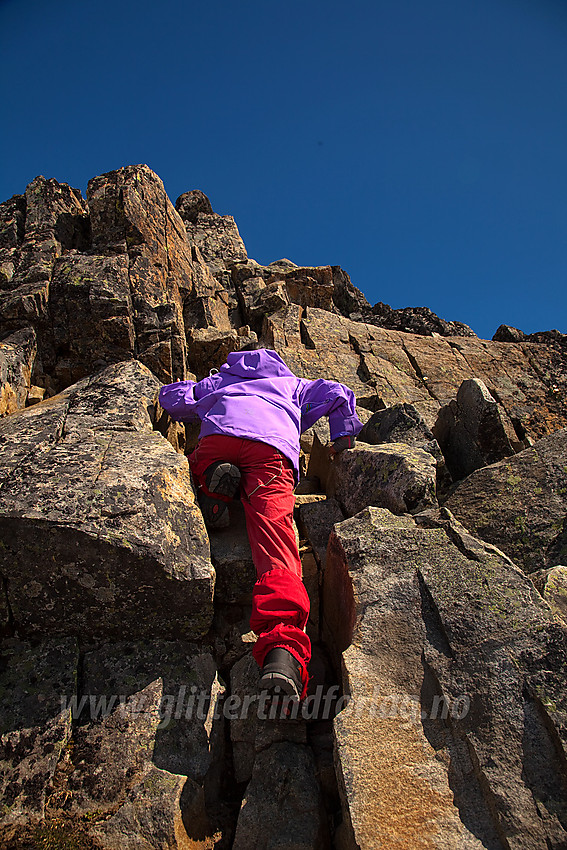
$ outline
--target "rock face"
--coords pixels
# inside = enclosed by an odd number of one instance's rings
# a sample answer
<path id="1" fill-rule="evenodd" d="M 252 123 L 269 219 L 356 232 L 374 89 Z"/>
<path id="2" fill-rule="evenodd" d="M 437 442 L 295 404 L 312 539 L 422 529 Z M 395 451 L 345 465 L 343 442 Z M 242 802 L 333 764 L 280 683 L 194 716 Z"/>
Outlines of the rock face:
<path id="1" fill-rule="evenodd" d="M 483 539 L 499 547 L 528 572 L 564 563 L 567 558 L 567 539 L 565 529 L 567 511 L 567 429 L 562 429 L 536 442 L 531 447 L 510 458 L 476 471 L 461 483 L 448 499 L 445 504 L 466 527 Z"/>
<path id="2" fill-rule="evenodd" d="M 0 300 L 0 338 L 14 331 L 33 328 L 37 336 L 37 356 L 32 366 L 32 382 L 51 394 L 111 363 L 134 357 L 147 365 L 162 381 L 178 379 L 191 371 L 203 378 L 204 359 L 218 368 L 228 351 L 239 347 L 252 331 L 263 334 L 263 343 L 275 347 L 301 376 L 331 375 L 353 387 L 362 405 L 373 411 L 395 403 L 413 403 L 431 428 L 440 409 L 454 399 L 464 379 L 480 378 L 509 417 L 521 440 L 526 434 L 534 440 L 567 424 L 563 400 L 567 391 L 565 348 L 554 336 L 537 341 L 499 342 L 458 335 L 463 327 L 423 328 L 416 335 L 413 321 L 379 328 L 365 298 L 340 267 L 300 268 L 285 260 L 263 267 L 248 258 L 232 218 L 215 214 L 203 193 L 181 195 L 174 210 L 158 177 L 145 166 L 130 166 L 91 180 L 86 203 L 75 189 L 38 177 L 22 195 L 0 204 L 0 265 L 4 279 Z M 204 344 L 198 332 L 206 331 Z"/>
<path id="3" fill-rule="evenodd" d="M 36 355 L 36 341 L 34 332 L 30 327 L 14 333 L 5 338 L 0 344 L 0 416 L 13 412 L 24 407 L 30 390 L 31 371 Z"/>
<path id="4" fill-rule="evenodd" d="M 294 847 L 298 850 L 321 850 L 328 846 L 323 828 L 323 822 L 319 815 L 322 804 L 316 780 L 313 756 L 307 747 L 290 742 L 273 744 L 257 756 L 240 817 L 233 846 L 234 850 L 247 850 L 252 847 L 258 848 L 266 846 L 266 836 L 272 837 L 272 846 Z"/>
<path id="5" fill-rule="evenodd" d="M 185 224 L 189 241 L 198 250 L 214 276 L 221 283 L 226 282 L 230 264 L 247 262 L 247 253 L 235 222 L 232 216 L 221 216 L 214 213 L 209 200 L 204 193 L 197 190 L 181 195 L 176 202 L 176 208 Z"/>
<path id="6" fill-rule="evenodd" d="M 527 578 L 500 554 L 477 543 L 474 550 L 447 513 L 437 521 L 429 516 L 421 528 L 409 517 L 395 517 L 383 509 L 370 508 L 336 526 L 329 545 L 324 590 L 325 623 L 343 659 L 344 686 L 352 702 L 335 720 L 336 744 L 342 778 L 344 802 L 358 846 L 475 847 L 515 847 L 560 846 L 567 838 L 565 807 L 566 776 L 561 761 L 567 737 L 567 706 L 563 678 L 567 669 L 567 632 L 559 626 Z"/>
<path id="7" fill-rule="evenodd" d="M 79 191 L 42 176 L 0 207 L 0 844 L 8 850 L 48 846 L 95 850 L 210 850 L 284 848 L 481 848 L 523 850 L 567 847 L 565 564 L 567 560 L 567 344 L 558 330 L 529 335 L 503 324 L 491 341 L 479 340 L 463 322 L 447 322 L 424 307 L 395 310 L 380 302 L 373 307 L 339 266 L 301 267 L 284 258 L 264 266 L 249 257 L 233 217 L 216 213 L 202 190 L 183 193 L 173 207 L 157 174 L 140 164 L 94 177 L 83 200 Z M 298 376 L 342 381 L 354 391 L 364 428 L 355 447 L 330 461 L 328 422 L 321 420 L 302 436 L 296 518 L 304 581 L 312 606 L 307 628 L 313 647 L 308 696 L 297 719 L 284 721 L 268 714 L 258 691 L 249 620 L 254 571 L 241 503 L 232 503 L 230 527 L 208 535 L 197 507 L 186 455 L 197 444 L 198 426 L 172 423 L 156 402 L 160 384 L 183 378 L 199 380 L 221 366 L 229 353 L 255 341 L 275 349 Z"/>
<path id="8" fill-rule="evenodd" d="M 206 632 L 211 622 L 214 575 L 203 521 L 194 499 L 187 462 L 152 427 L 152 415 L 160 382 L 136 360 L 115 366 L 68 389 L 65 393 L 2 421 L 4 474 L 0 496 L 0 528 L 4 544 L 0 552 L 0 572 L 8 585 L 8 600 L 16 626 L 23 635 L 73 633 L 88 638 L 143 636 L 147 634 L 194 637 Z"/>
<path id="9" fill-rule="evenodd" d="M 2 688 L 0 692 L 0 787 L 3 805 L 0 811 L 0 831 L 3 827 L 41 821 L 45 813 L 46 797 L 63 752 L 71 736 L 71 709 L 61 706 L 61 693 L 73 693 L 76 687 L 76 670 L 78 662 L 78 645 L 74 638 L 50 639 L 36 647 L 12 638 L 4 641 L 2 648 Z"/>

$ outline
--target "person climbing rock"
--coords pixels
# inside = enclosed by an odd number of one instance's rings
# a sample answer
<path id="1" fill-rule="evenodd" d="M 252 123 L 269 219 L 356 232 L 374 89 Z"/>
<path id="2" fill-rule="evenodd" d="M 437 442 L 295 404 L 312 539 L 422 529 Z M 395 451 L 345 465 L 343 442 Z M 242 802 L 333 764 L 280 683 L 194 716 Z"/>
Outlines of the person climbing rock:
<path id="1" fill-rule="evenodd" d="M 306 696 L 311 645 L 305 629 L 309 613 L 309 599 L 302 580 L 302 568 L 293 526 L 294 488 L 299 478 L 300 434 L 326 414 L 329 418 L 332 456 L 353 445 L 362 425 L 355 412 L 355 397 L 351 390 L 342 384 L 321 379 L 309 380 L 296 377 L 276 352 L 253 344 L 228 355 L 226 363 L 215 373 L 198 382 L 180 381 L 162 387 L 159 396 L 160 405 L 177 421 L 202 420 L 199 441 L 189 460 L 205 522 L 211 528 L 221 528 L 229 522 L 227 506 L 239 489 L 257 578 L 253 591 L 251 628 L 258 636 L 252 653 L 261 670 L 260 688 L 272 695 L 285 695 L 296 700 Z"/>

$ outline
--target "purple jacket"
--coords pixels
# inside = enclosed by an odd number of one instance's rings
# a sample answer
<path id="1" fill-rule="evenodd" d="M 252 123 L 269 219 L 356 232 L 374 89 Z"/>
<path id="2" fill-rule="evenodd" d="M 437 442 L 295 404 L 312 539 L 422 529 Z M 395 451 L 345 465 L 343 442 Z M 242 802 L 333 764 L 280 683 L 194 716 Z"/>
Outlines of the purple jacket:
<path id="1" fill-rule="evenodd" d="M 320 379 L 312 381 L 296 377 L 274 350 L 261 349 L 254 351 L 232 352 L 218 372 L 198 382 L 182 381 L 162 386 L 158 401 L 175 421 L 191 421 L 198 417 L 203 421 L 199 437 L 215 434 L 222 434 L 264 442 L 277 448 L 293 463 L 297 480 L 299 476 L 299 435 L 325 414 L 329 416 L 331 441 L 341 436 L 358 434 L 363 427 L 355 412 L 355 398 L 353 392 L 342 384 Z"/>

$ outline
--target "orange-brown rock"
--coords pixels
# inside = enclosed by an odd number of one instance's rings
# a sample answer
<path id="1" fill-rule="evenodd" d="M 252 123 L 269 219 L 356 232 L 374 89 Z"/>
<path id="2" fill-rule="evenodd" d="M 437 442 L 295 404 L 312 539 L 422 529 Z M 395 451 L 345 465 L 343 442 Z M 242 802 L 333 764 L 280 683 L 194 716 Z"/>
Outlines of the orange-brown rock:
<path id="1" fill-rule="evenodd" d="M 555 813 L 563 810 L 566 786 L 561 758 L 567 739 L 567 706 L 563 678 L 567 670 L 567 631 L 558 625 L 546 603 L 536 593 L 529 579 L 497 550 L 474 540 L 448 516 L 437 521 L 432 515 L 425 527 L 417 527 L 410 517 L 395 517 L 384 509 L 370 508 L 336 525 L 329 544 L 324 579 L 323 610 L 330 641 L 342 655 L 343 685 L 351 701 L 335 720 L 335 737 L 346 821 L 352 824 L 352 839 L 359 847 L 476 848 L 489 846 L 530 847 L 559 846 L 567 839 L 567 822 Z"/>
<path id="2" fill-rule="evenodd" d="M 30 328 L 25 328 L 11 334 L 0 343 L 0 416 L 12 413 L 25 406 L 30 388 L 31 374 L 37 351 L 35 332 Z"/>
<path id="3" fill-rule="evenodd" d="M 492 341 L 479 340 L 462 322 L 447 322 L 424 307 L 371 306 L 340 266 L 299 267 L 286 258 L 262 265 L 249 258 L 233 217 L 216 213 L 200 189 L 183 194 L 173 209 L 160 178 L 144 165 L 125 167 L 90 180 L 86 202 L 75 188 L 40 177 L 0 207 L 0 719 L 12 718 L 0 742 L 0 845 L 37 847 L 51 838 L 82 846 L 156 848 L 277 846 L 448 850 L 487 847 L 523 850 L 565 846 L 567 831 L 565 635 L 561 613 L 566 527 L 562 434 L 567 425 L 567 337 L 556 330 L 529 335 L 502 326 Z M 300 524 L 302 565 L 312 607 L 307 630 L 313 643 L 308 702 L 321 682 L 336 688 L 322 714 L 287 724 L 229 713 L 258 693 L 248 613 L 255 571 L 238 500 L 231 508 L 232 526 L 208 539 L 184 455 L 196 445 L 199 424 L 172 424 L 155 399 L 160 383 L 205 377 L 233 351 L 255 340 L 276 350 L 299 377 L 340 381 L 354 391 L 368 441 L 330 462 L 328 422 L 319 421 L 301 438 L 301 470 L 310 477 L 298 489 Z M 54 705 L 52 680 L 79 698 L 121 692 L 124 698 L 104 720 L 71 717 L 69 708 Z M 445 508 L 435 508 L 435 477 L 445 468 L 433 432 L 461 483 L 439 490 L 470 531 Z M 158 712 L 177 712 L 181 693 L 193 700 L 198 722 L 180 715 L 162 727 Z M 34 645 L 14 675 L 11 647 L 28 634 Z M 47 717 L 15 716 L 31 700 L 56 711 Z M 536 577 L 555 614 L 509 555 Z M 145 693 L 146 719 L 127 713 Z M 217 669 L 232 688 L 224 704 Z M 341 503 L 323 497 L 334 486 Z M 334 737 L 329 725 L 337 697 Z"/>

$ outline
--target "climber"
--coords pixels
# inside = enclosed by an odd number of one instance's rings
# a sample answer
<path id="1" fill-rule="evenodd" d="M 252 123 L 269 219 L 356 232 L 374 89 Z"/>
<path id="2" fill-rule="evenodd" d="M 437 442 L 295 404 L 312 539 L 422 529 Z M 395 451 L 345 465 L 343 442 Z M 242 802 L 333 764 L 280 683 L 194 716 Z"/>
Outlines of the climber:
<path id="1" fill-rule="evenodd" d="M 261 670 L 260 687 L 271 695 L 284 695 L 296 700 L 305 698 L 308 681 L 307 667 L 311 654 L 310 640 L 305 632 L 309 611 L 309 599 L 301 578 L 302 570 L 293 524 L 294 488 L 299 478 L 299 436 L 322 416 L 328 415 L 332 445 L 328 448 L 331 456 L 353 445 L 362 425 L 356 414 L 354 393 L 342 384 L 320 379 L 312 381 L 296 377 L 276 352 L 252 344 L 228 355 L 226 363 L 199 382 L 180 381 L 162 387 L 159 396 L 160 405 L 177 421 L 202 420 L 198 445 L 188 458 L 198 492 L 198 498 L 207 526 L 218 529 L 229 523 L 227 506 L 239 489 L 256 573 L 250 627 L 259 636 L 252 652 Z"/>

